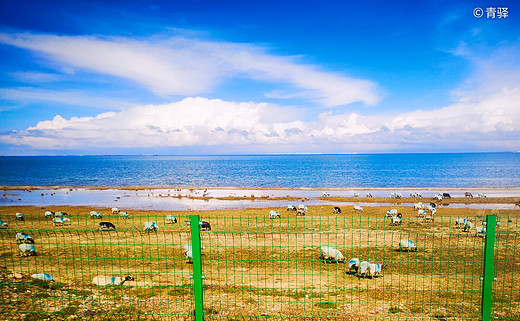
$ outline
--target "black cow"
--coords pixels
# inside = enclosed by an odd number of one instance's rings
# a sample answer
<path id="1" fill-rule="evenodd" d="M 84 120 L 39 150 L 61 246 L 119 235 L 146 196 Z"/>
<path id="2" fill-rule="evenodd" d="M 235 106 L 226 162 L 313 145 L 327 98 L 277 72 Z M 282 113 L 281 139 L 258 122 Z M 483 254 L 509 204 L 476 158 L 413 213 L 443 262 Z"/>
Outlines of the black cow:
<path id="1" fill-rule="evenodd" d="M 341 213 L 341 208 L 336 206 L 336 207 L 333 208 L 333 213 Z"/>
<path id="2" fill-rule="evenodd" d="M 99 230 L 108 230 L 108 231 L 112 230 L 116 230 L 116 228 L 114 224 L 110 222 L 100 222 L 99 225 Z"/>
<path id="3" fill-rule="evenodd" d="M 430 203 L 430 205 L 432 208 L 436 208 L 436 204 L 434 203 Z"/>
<path id="4" fill-rule="evenodd" d="M 442 193 L 442 197 L 445 198 L 451 198 L 451 195 L 448 193 Z"/>

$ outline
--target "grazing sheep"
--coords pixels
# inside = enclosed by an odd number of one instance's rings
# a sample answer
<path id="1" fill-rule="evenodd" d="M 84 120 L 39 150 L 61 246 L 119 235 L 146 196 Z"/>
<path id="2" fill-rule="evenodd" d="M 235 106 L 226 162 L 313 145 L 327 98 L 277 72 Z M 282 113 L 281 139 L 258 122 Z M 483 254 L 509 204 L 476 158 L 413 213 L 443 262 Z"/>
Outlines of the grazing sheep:
<path id="1" fill-rule="evenodd" d="M 468 192 L 465 192 L 465 197 L 468 198 L 473 198 L 473 197 L 472 193 Z"/>
<path id="2" fill-rule="evenodd" d="M 296 206 L 292 205 L 288 205 L 287 207 L 287 211 L 295 211 L 297 210 Z"/>
<path id="3" fill-rule="evenodd" d="M 31 278 L 48 282 L 55 282 L 54 278 L 49 274 L 45 273 L 36 273 L 31 275 Z"/>
<path id="4" fill-rule="evenodd" d="M 93 283 L 94 284 L 98 286 L 103 286 L 122 285 L 124 282 L 129 281 L 134 281 L 134 278 L 130 276 L 127 276 L 123 278 L 121 277 L 112 277 L 101 275 L 99 275 L 95 277 L 94 276 Z"/>
<path id="5" fill-rule="evenodd" d="M 319 249 L 321 250 L 320 259 L 321 259 L 328 263 L 339 263 L 339 262 L 343 263 L 345 259 L 343 255 L 340 251 L 335 248 L 331 246 L 323 246 Z"/>
<path id="6" fill-rule="evenodd" d="M 479 193 L 478 196 L 480 198 L 486 198 L 487 196 L 483 193 Z"/>
<path id="7" fill-rule="evenodd" d="M 468 222 L 467 220 L 464 226 L 463 231 L 464 232 L 470 232 L 471 228 L 473 227 L 473 223 L 472 222 L 468 220 Z"/>
<path id="8" fill-rule="evenodd" d="M 415 203 L 414 206 L 414 210 L 419 210 L 424 209 L 424 204 L 421 202 L 417 203 Z"/>
<path id="9" fill-rule="evenodd" d="M 433 198 L 434 200 L 441 201 L 443 200 L 443 196 L 439 194 L 435 194 Z"/>
<path id="10" fill-rule="evenodd" d="M 371 193 L 367 193 L 366 196 L 367 197 L 373 197 Z"/>
<path id="11" fill-rule="evenodd" d="M 348 273 L 354 273 L 354 274 L 358 272 L 359 268 L 360 260 L 357 258 L 352 258 L 348 263 Z"/>
<path id="12" fill-rule="evenodd" d="M 410 240 L 404 239 L 399 242 L 399 250 L 402 251 L 417 251 L 417 248 L 414 242 Z"/>
<path id="13" fill-rule="evenodd" d="M 115 207 L 111 209 L 112 214 L 119 214 L 120 213 L 120 209 L 119 208 L 115 208 Z"/>
<path id="14" fill-rule="evenodd" d="M 67 213 L 63 212 L 55 212 L 54 215 L 54 217 L 65 217 L 63 216 L 68 215 Z"/>
<path id="15" fill-rule="evenodd" d="M 460 227 L 465 225 L 467 221 L 467 219 L 465 218 L 458 218 L 455 222 L 455 226 L 456 226 Z"/>
<path id="16" fill-rule="evenodd" d="M 436 208 L 437 204 L 436 206 L 436 203 L 431 202 L 429 205 L 430 207 L 435 208 Z"/>
<path id="17" fill-rule="evenodd" d="M 144 222 L 144 231 L 158 231 L 158 225 L 154 222 Z"/>
<path id="18" fill-rule="evenodd" d="M 353 197 L 357 198 L 358 196 L 359 198 L 359 192 L 358 194 L 357 192 L 353 194 Z"/>
<path id="19" fill-rule="evenodd" d="M 381 273 L 381 271 L 387 268 L 387 265 L 384 265 L 373 263 L 369 265 L 367 275 L 373 278 L 377 276 Z"/>
<path id="20" fill-rule="evenodd" d="M 53 221 L 56 227 L 57 226 L 63 226 L 66 220 L 64 219 L 66 218 L 60 217 L 55 217 L 54 216 Z"/>
<path id="21" fill-rule="evenodd" d="M 426 216 L 427 213 L 426 210 L 419 210 L 418 213 L 418 217 L 425 216 Z"/>
<path id="22" fill-rule="evenodd" d="M 336 206 L 333 208 L 333 213 L 336 214 L 341 213 L 341 208 Z"/>
<path id="23" fill-rule="evenodd" d="M 126 219 L 130 218 L 129 213 L 127 212 L 120 212 L 119 214 L 119 218 Z"/>
<path id="24" fill-rule="evenodd" d="M 199 225 L 202 231 L 203 230 L 210 231 L 211 229 L 210 223 L 206 221 L 201 221 L 200 220 Z"/>
<path id="25" fill-rule="evenodd" d="M 392 217 L 391 220 L 391 221 L 390 225 L 394 226 L 399 225 L 401 225 L 402 218 L 402 214 L 400 213 L 396 214 L 398 215 Z"/>
<path id="26" fill-rule="evenodd" d="M 272 219 L 279 218 L 281 217 L 279 213 L 279 212 L 272 210 L 269 213 L 269 218 Z"/>
<path id="27" fill-rule="evenodd" d="M 390 194 L 391 198 L 400 199 L 401 199 L 402 195 L 402 193 L 392 193 Z"/>
<path id="28" fill-rule="evenodd" d="M 7 222 L 0 221 L 0 229 L 7 229 L 9 225 L 8 224 Z"/>
<path id="29" fill-rule="evenodd" d="M 20 256 L 36 256 L 37 254 L 35 247 L 32 245 L 24 243 L 25 244 L 20 244 L 19 247 Z"/>
<path id="30" fill-rule="evenodd" d="M 366 277 L 367 273 L 368 273 L 368 269 L 370 265 L 370 261 L 366 260 L 359 263 L 359 268 L 358 270 L 360 275 Z"/>
<path id="31" fill-rule="evenodd" d="M 354 212 L 359 211 L 364 212 L 363 208 L 361 206 L 357 205 L 356 204 L 353 208 L 353 210 Z"/>
<path id="32" fill-rule="evenodd" d="M 327 192 L 323 192 L 322 195 L 322 197 L 328 197 L 331 195 Z"/>
<path id="33" fill-rule="evenodd" d="M 391 209 L 387 211 L 385 215 L 385 217 L 391 217 L 397 215 L 398 212 L 397 209 Z"/>
<path id="34" fill-rule="evenodd" d="M 301 204 L 298 206 L 298 210 L 303 210 L 305 212 L 309 211 L 308 210 L 307 206 L 303 204 Z"/>
<path id="35" fill-rule="evenodd" d="M 102 216 L 99 212 L 95 211 L 91 211 L 90 213 L 91 219 L 101 219 L 102 217 Z"/>
<path id="36" fill-rule="evenodd" d="M 54 217 L 54 215 L 55 213 L 51 211 L 46 211 L 44 215 L 46 216 L 44 217 Z"/>
<path id="37" fill-rule="evenodd" d="M 116 226 L 113 223 L 109 222 L 100 222 L 99 225 L 99 229 L 100 231 L 107 230 L 107 231 L 116 230 Z"/>
<path id="38" fill-rule="evenodd" d="M 480 237 L 484 237 L 486 233 L 486 228 L 484 227 L 475 227 L 475 236 Z"/>
<path id="39" fill-rule="evenodd" d="M 167 215 L 166 218 L 166 224 L 172 224 L 177 223 L 177 218 L 175 216 L 171 215 Z"/>
<path id="40" fill-rule="evenodd" d="M 16 220 L 20 221 L 24 221 L 25 220 L 23 214 L 21 213 L 16 213 L 15 216 Z"/>
<path id="41" fill-rule="evenodd" d="M 16 233 L 16 239 L 17 243 L 28 243 L 33 244 L 35 243 L 33 239 L 29 234 L 22 232 L 20 233 Z"/>
<path id="42" fill-rule="evenodd" d="M 296 213 L 297 216 L 304 216 L 306 215 L 306 211 L 302 209 L 298 209 Z"/>

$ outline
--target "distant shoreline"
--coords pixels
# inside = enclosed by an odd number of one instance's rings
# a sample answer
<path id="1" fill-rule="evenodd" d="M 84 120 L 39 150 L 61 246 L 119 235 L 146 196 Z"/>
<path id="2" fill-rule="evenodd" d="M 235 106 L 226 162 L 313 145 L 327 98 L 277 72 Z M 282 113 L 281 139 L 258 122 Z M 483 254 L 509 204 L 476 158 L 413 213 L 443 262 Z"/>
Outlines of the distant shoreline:
<path id="1" fill-rule="evenodd" d="M 300 191 L 341 191 L 345 190 L 360 191 L 389 191 L 393 190 L 400 191 L 406 190 L 427 191 L 458 191 L 467 190 L 471 191 L 482 190 L 502 190 L 513 191 L 518 190 L 520 193 L 520 187 L 336 187 L 332 188 L 328 187 L 296 187 L 292 188 L 286 187 L 225 187 L 221 186 L 217 187 L 209 186 L 62 186 L 58 185 L 42 186 L 37 185 L 19 186 L 2 185 L 0 189 L 5 190 L 30 190 L 53 189 L 75 189 L 98 190 L 150 190 L 187 189 L 202 190 L 206 189 L 217 190 L 235 190 L 239 191 L 244 190 L 277 190 Z"/>

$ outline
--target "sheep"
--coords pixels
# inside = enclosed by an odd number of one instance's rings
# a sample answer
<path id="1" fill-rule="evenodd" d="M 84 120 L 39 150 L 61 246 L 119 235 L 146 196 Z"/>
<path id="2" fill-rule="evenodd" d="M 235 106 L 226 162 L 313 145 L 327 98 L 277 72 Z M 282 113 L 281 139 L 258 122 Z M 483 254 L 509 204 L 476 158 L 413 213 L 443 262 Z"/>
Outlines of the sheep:
<path id="1" fill-rule="evenodd" d="M 19 248 L 20 256 L 36 256 L 37 254 L 35 247 L 33 245 L 27 244 L 23 243 L 25 244 L 20 244 L 18 248 Z"/>
<path id="2" fill-rule="evenodd" d="M 116 230 L 116 226 L 113 223 L 109 222 L 100 222 L 99 225 L 99 230 L 101 231 L 106 230 L 110 231 L 111 230 Z"/>
<path id="3" fill-rule="evenodd" d="M 129 213 L 127 212 L 120 212 L 119 214 L 119 218 L 126 219 L 130 218 Z"/>
<path id="4" fill-rule="evenodd" d="M 286 210 L 289 211 L 295 211 L 297 210 L 296 206 L 292 205 L 288 205 Z"/>
<path id="5" fill-rule="evenodd" d="M 120 213 L 120 209 L 115 207 L 111 209 L 112 214 L 118 214 Z"/>
<path id="6" fill-rule="evenodd" d="M 484 227 L 475 227 L 475 236 L 480 237 L 484 237 L 486 233 L 486 228 Z"/>
<path id="7" fill-rule="evenodd" d="M 402 251 L 417 251 L 417 248 L 414 242 L 410 240 L 404 239 L 399 242 L 399 250 Z"/>
<path id="8" fill-rule="evenodd" d="M 359 211 L 364 212 L 363 208 L 361 206 L 357 205 L 356 204 L 353 208 L 353 210 L 354 212 Z"/>
<path id="9" fill-rule="evenodd" d="M 40 280 L 48 282 L 55 282 L 54 277 L 53 279 L 52 275 L 45 273 L 36 273 L 31 275 L 31 278 L 38 280 Z"/>
<path id="10" fill-rule="evenodd" d="M 63 216 L 68 215 L 67 213 L 63 212 L 55 212 L 54 215 L 54 217 L 65 217 Z"/>
<path id="11" fill-rule="evenodd" d="M 210 223 L 206 221 L 201 221 L 200 220 L 199 225 L 202 231 L 203 230 L 210 231 L 211 229 Z"/>
<path id="12" fill-rule="evenodd" d="M 359 197 L 359 192 L 358 194 L 357 192 L 353 194 L 354 199 L 355 198 Z"/>
<path id="13" fill-rule="evenodd" d="M 193 256 L 192 245 L 190 244 L 185 244 L 184 246 L 183 244 L 184 254 L 187 259 L 187 263 L 192 263 L 193 261 Z M 201 249 L 203 249 L 206 247 L 202 246 L 201 245 Z"/>
<path id="14" fill-rule="evenodd" d="M 421 202 L 417 203 L 415 203 L 414 206 L 414 210 L 419 210 L 424 209 L 424 204 Z"/>
<path id="15" fill-rule="evenodd" d="M 391 198 L 400 199 L 401 199 L 402 195 L 402 193 L 392 193 L 390 194 Z"/>
<path id="16" fill-rule="evenodd" d="M 172 224 L 177 223 L 177 220 L 175 216 L 171 215 L 167 215 L 166 218 L 166 224 Z"/>
<path id="17" fill-rule="evenodd" d="M 418 217 L 425 216 L 426 216 L 427 213 L 426 210 L 419 210 L 418 213 Z"/>
<path id="18" fill-rule="evenodd" d="M 382 270 L 388 268 L 386 267 L 388 266 L 379 264 L 373 263 L 369 265 L 367 274 L 372 278 L 373 278 L 380 274 Z"/>
<path id="19" fill-rule="evenodd" d="M 91 219 L 101 219 L 102 217 L 102 216 L 99 212 L 95 211 L 91 211 L 90 213 Z"/>
<path id="20" fill-rule="evenodd" d="M 94 285 L 100 286 L 123 285 L 124 282 L 129 281 L 134 281 L 134 278 L 130 276 L 127 276 L 123 278 L 121 277 L 112 277 L 101 275 L 97 275 L 99 276 L 94 277 L 93 282 Z"/>
<path id="21" fill-rule="evenodd" d="M 9 226 L 7 222 L 0 221 L 0 229 L 7 229 Z"/>
<path id="22" fill-rule="evenodd" d="M 455 226 L 456 226 L 460 227 L 465 225 L 467 221 L 467 219 L 465 218 L 458 218 L 455 222 Z"/>
<path id="23" fill-rule="evenodd" d="M 46 217 L 54 217 L 54 215 L 55 213 L 51 211 L 46 211 L 44 215 Z"/>
<path id="24" fill-rule="evenodd" d="M 269 213 L 269 218 L 272 219 L 279 218 L 281 217 L 279 213 L 279 212 L 272 210 Z"/>
<path id="25" fill-rule="evenodd" d="M 65 225 L 65 222 L 70 222 L 70 219 L 61 217 L 55 217 L 54 219 L 53 217 L 53 221 L 56 227 L 57 226 L 61 226 Z"/>
<path id="26" fill-rule="evenodd" d="M 154 222 L 144 222 L 144 231 L 158 231 L 158 225 Z"/>
<path id="27" fill-rule="evenodd" d="M 467 220 L 464 226 L 463 231 L 464 232 L 470 232 L 471 228 L 473 227 L 473 223 L 472 222 L 468 220 L 468 222 Z"/>
<path id="28" fill-rule="evenodd" d="M 336 206 L 333 208 L 333 213 L 336 214 L 341 213 L 341 208 Z"/>
<path id="29" fill-rule="evenodd" d="M 21 213 L 16 213 L 15 216 L 16 220 L 20 221 L 24 221 L 25 220 L 23 214 Z"/>
<path id="30" fill-rule="evenodd" d="M 371 198 L 369 197 L 373 197 L 371 193 L 366 193 L 366 197 Z"/>
<path id="31" fill-rule="evenodd" d="M 17 243 L 29 243 L 33 244 L 35 243 L 33 239 L 29 234 L 22 232 L 20 233 L 16 233 L 16 239 Z"/>
<path id="32" fill-rule="evenodd" d="M 397 215 L 398 213 L 397 209 L 391 209 L 387 211 L 385 215 L 385 217 L 391 217 Z"/>
<path id="33" fill-rule="evenodd" d="M 483 193 L 478 193 L 478 197 L 481 198 L 486 198 L 487 196 Z"/>
<path id="34" fill-rule="evenodd" d="M 471 192 L 465 192 L 465 198 L 473 198 L 473 196 Z"/>
<path id="35" fill-rule="evenodd" d="M 367 260 L 359 263 L 359 267 L 358 270 L 360 275 L 362 276 L 366 276 L 368 271 L 368 269 L 371 263 Z"/>
<path id="36" fill-rule="evenodd" d="M 335 248 L 331 246 L 323 246 L 319 249 L 321 250 L 320 259 L 321 259 L 328 263 L 343 263 L 345 259 L 343 255 L 340 251 Z"/>
<path id="37" fill-rule="evenodd" d="M 390 225 L 394 226 L 399 225 L 401 225 L 402 218 L 402 214 L 400 213 L 396 214 L 398 215 L 392 217 L 391 220 L 391 221 Z"/>
<path id="38" fill-rule="evenodd" d="M 304 210 L 300 209 L 298 209 L 296 213 L 297 216 L 305 216 L 306 212 Z"/>
<path id="39" fill-rule="evenodd" d="M 303 204 L 301 204 L 298 206 L 298 210 L 303 210 L 305 212 L 309 211 L 308 210 L 307 206 Z"/>
<path id="40" fill-rule="evenodd" d="M 346 273 L 352 273 L 354 274 L 358 272 L 359 268 L 360 260 L 357 258 L 352 258 L 348 263 L 348 270 L 350 270 Z"/>
<path id="41" fill-rule="evenodd" d="M 331 195 L 327 192 L 323 192 L 322 195 L 322 197 L 328 197 Z"/>
<path id="42" fill-rule="evenodd" d="M 431 215 L 435 215 L 437 210 L 435 209 L 437 208 L 433 208 L 433 207 L 429 209 Z"/>

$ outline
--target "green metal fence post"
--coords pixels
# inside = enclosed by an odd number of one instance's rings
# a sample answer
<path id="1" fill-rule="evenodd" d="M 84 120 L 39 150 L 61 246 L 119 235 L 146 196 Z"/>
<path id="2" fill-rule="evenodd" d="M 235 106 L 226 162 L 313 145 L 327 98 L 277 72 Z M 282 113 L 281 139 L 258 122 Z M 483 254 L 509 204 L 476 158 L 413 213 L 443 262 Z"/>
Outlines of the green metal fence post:
<path id="1" fill-rule="evenodd" d="M 202 269 L 201 249 L 200 228 L 199 224 L 200 220 L 199 215 L 191 215 L 190 218 L 191 235 L 192 243 L 193 267 L 194 292 L 195 306 L 195 321 L 203 321 L 203 306 Z"/>
<path id="2" fill-rule="evenodd" d="M 491 310 L 492 296 L 494 276 L 493 274 L 494 256 L 495 234 L 496 228 L 496 215 L 487 215 L 486 222 L 486 232 L 485 243 L 484 262 L 483 275 L 482 298 L 481 320 L 486 321 L 490 320 L 491 316 Z"/>

